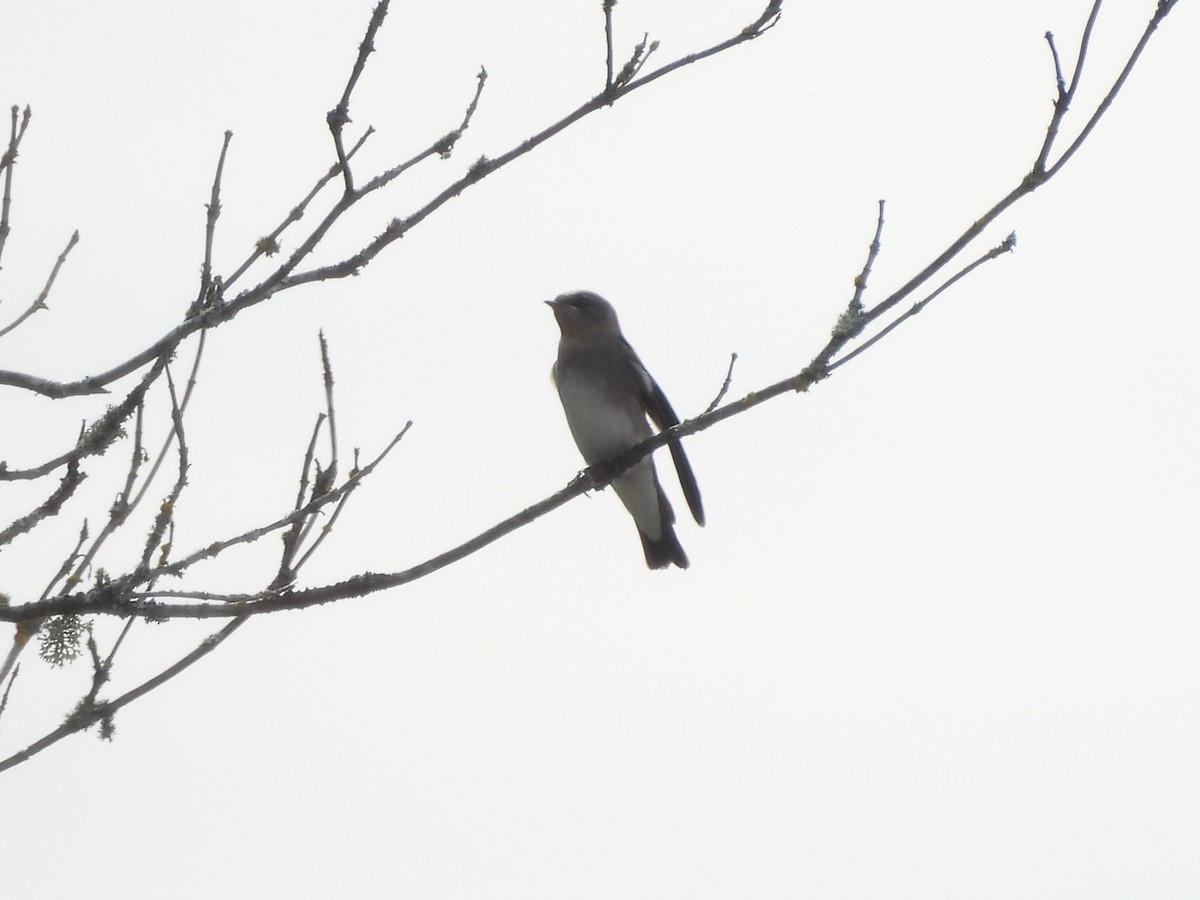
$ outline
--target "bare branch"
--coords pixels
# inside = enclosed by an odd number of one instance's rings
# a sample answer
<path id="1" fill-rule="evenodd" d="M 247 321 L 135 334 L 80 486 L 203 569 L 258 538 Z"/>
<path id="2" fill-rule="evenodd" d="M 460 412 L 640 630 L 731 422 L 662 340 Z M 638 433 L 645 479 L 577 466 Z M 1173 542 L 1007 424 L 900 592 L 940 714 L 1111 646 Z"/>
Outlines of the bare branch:
<path id="1" fill-rule="evenodd" d="M 139 569 L 145 572 L 149 567 L 151 557 L 155 549 L 159 547 L 168 528 L 173 522 L 176 508 L 179 498 L 186 484 L 189 467 L 188 450 L 184 431 L 182 410 L 169 367 L 166 372 L 167 383 L 171 401 L 173 431 L 178 450 L 177 478 L 169 494 L 160 507 L 145 543 Z"/>
<path id="2" fill-rule="evenodd" d="M 228 150 L 232 137 L 232 131 L 226 129 L 212 185 L 210 199 L 207 207 L 204 256 L 201 271 L 201 283 L 196 303 L 203 305 L 210 301 L 214 286 L 212 275 L 212 255 L 216 223 L 221 211 L 220 192 L 224 166 Z"/>
<path id="3" fill-rule="evenodd" d="M 4 175 L 4 186 L 2 200 L 0 200 L 0 256 L 2 256 L 7 238 L 11 230 L 10 220 L 11 195 L 13 174 L 20 145 L 28 127 L 31 116 L 31 108 L 27 105 L 21 115 L 18 105 L 13 105 L 10 110 L 11 116 L 10 138 L 6 151 L 0 158 L 0 170 Z"/>
<path id="4" fill-rule="evenodd" d="M 775 25 L 780 15 L 781 0 L 772 0 L 758 18 L 734 36 L 706 49 L 680 58 L 622 86 L 601 93 L 554 124 L 494 159 L 481 159 L 471 166 L 467 173 L 410 216 L 393 219 L 381 234 L 357 253 L 340 262 L 297 274 L 292 274 L 334 224 L 366 191 L 347 191 L 291 256 L 265 280 L 226 303 L 200 310 L 136 355 L 104 372 L 70 383 L 61 383 L 21 373 L 0 371 L 0 383 L 55 397 L 99 392 L 104 386 L 173 350 L 179 343 L 194 331 L 223 324 L 244 310 L 271 298 L 278 292 L 298 285 L 355 275 L 379 253 L 464 190 L 550 139 L 587 115 L 613 103 L 617 99 L 672 72 L 756 38 Z M 476 100 L 487 72 L 481 71 Z M 387 181 L 372 182 L 368 186 L 372 191 Z M 444 137 L 431 152 L 443 145 Z M 430 150 L 417 157 L 426 159 Z"/>
<path id="5" fill-rule="evenodd" d="M 171 445 L 177 437 L 177 429 L 173 426 L 168 431 L 161 447 L 140 489 L 130 503 L 131 507 L 139 506 L 154 480 L 165 459 Z M 181 418 L 186 411 L 190 403 L 195 386 L 206 343 L 207 332 L 201 331 L 192 365 L 182 398 L 178 405 Z"/>
<path id="6" fill-rule="evenodd" d="M 231 538 L 211 544 L 171 563 L 163 563 L 143 574 L 145 579 L 152 581 L 164 576 L 178 576 L 191 566 L 200 561 L 213 558 L 233 546 L 255 542 L 268 534 L 281 530 L 302 521 L 330 504 L 338 502 L 369 476 L 403 438 L 412 425 L 411 420 L 368 465 L 351 473 L 350 478 L 340 486 L 312 500 L 273 522 L 250 530 Z M 136 599 L 144 599 L 135 594 L 130 595 Z"/>
<path id="7" fill-rule="evenodd" d="M 875 261 L 882 248 L 881 237 L 884 221 L 885 201 L 881 199 L 878 203 L 878 215 L 873 239 L 868 249 L 868 254 L 861 271 L 854 281 L 855 289 L 852 298 L 839 318 L 833 334 L 850 340 L 860 334 L 866 322 L 862 300 Z"/>
<path id="8" fill-rule="evenodd" d="M 188 462 L 182 419 L 199 363 L 199 350 L 186 393 L 179 399 L 166 362 L 189 334 L 206 329 L 229 320 L 240 311 L 298 284 L 350 275 L 452 197 L 599 108 L 677 68 L 761 35 L 779 21 L 781 0 L 770 2 L 761 16 L 735 38 L 641 76 L 641 70 L 654 47 L 645 37 L 621 72 L 613 74 L 611 0 L 604 0 L 607 52 L 605 90 L 560 121 L 494 159 L 480 158 L 461 178 L 410 217 L 393 219 L 379 237 L 340 263 L 305 272 L 298 269 L 336 221 L 360 199 L 435 152 L 447 156 L 477 107 L 487 72 L 481 70 L 477 89 L 460 127 L 414 158 L 355 188 L 347 162 L 371 131 L 347 154 L 342 147 L 341 127 L 349 121 L 349 101 L 388 3 L 378 4 L 340 103 L 329 115 L 339 162 L 275 232 L 298 220 L 305 204 L 340 171 L 344 181 L 343 195 L 284 263 L 259 284 L 228 303 L 212 292 L 221 285 L 211 268 L 212 237 L 219 208 L 219 185 L 225 152 L 223 147 L 209 208 L 202 296 L 187 320 L 142 354 L 101 376 L 54 388 L 71 394 L 88 392 L 77 387 L 97 388 L 152 361 L 154 367 L 120 406 L 111 410 L 78 441 L 75 451 L 50 462 L 68 466 L 64 484 L 89 452 L 102 452 L 120 435 L 129 415 L 135 414 L 134 457 L 122 492 L 101 535 L 81 557 L 87 533 L 38 601 L 11 608 L 0 604 L 0 621 L 18 621 L 18 639 L 0 676 L 5 679 L 21 646 L 48 615 L 109 614 L 128 618 L 106 660 L 89 637 L 93 671 L 92 688 L 64 726 L 0 763 L 0 771 L 19 763 L 65 736 L 101 722 L 102 735 L 116 710 L 170 680 L 217 646 L 251 616 L 284 609 L 298 609 L 404 585 L 458 561 L 585 492 L 601 488 L 654 451 L 785 394 L 804 391 L 868 349 L 984 263 L 1014 249 L 1014 234 L 960 269 L 854 349 L 846 349 L 871 321 L 881 320 L 918 289 L 926 290 L 931 280 L 1010 206 L 1052 177 L 1081 144 L 1116 95 L 1156 26 L 1178 0 L 1164 0 L 1119 77 L 1068 150 L 1049 168 L 1046 161 L 1080 79 L 1100 1 L 1093 6 L 1069 85 L 1066 81 L 1052 36 L 1046 33 L 1055 65 L 1059 96 L 1043 146 L 1030 173 L 926 267 L 870 311 L 863 304 L 867 283 L 881 249 L 884 203 L 880 201 L 874 237 L 852 297 L 823 348 L 796 374 L 720 407 L 731 385 L 737 354 L 732 354 L 723 386 L 705 412 L 659 434 L 615 458 L 589 467 L 561 490 L 445 552 L 403 570 L 361 574 L 337 583 L 297 590 L 296 573 L 320 546 L 358 485 L 407 432 L 410 422 L 377 458 L 361 471 L 355 466 L 346 482 L 337 487 L 338 449 L 330 356 L 323 333 L 320 337 L 326 412 L 318 417 L 305 453 L 293 510 L 275 522 L 168 562 L 175 504 L 186 482 Z M 105 535 L 124 521 L 142 457 L 142 416 L 146 389 L 165 371 L 174 424 L 157 462 L 133 502 L 142 498 L 172 440 L 178 440 L 178 477 L 151 530 L 136 571 L 112 580 L 99 577 L 89 590 L 77 590 Z M 231 620 L 220 630 L 164 671 L 111 702 L 98 699 L 117 651 L 136 618 L 219 618 Z M 159 577 L 179 574 L 198 561 L 279 530 L 286 531 L 278 571 L 265 591 L 235 594 L 194 589 L 156 590 Z M 325 421 L 329 428 L 330 463 L 322 470 L 315 450 Z M 0 373 L 0 385 L 6 377 L 27 380 L 18 386 L 54 384 L 13 373 Z M 234 275 L 239 277 L 257 257 L 271 253 L 261 246 Z M 48 595 L 65 576 L 68 582 L 58 597 Z M 154 546 L 163 549 L 157 566 L 150 566 Z M 0 466 L 0 478 L 23 477 Z M 308 540 L 328 514 L 328 520 L 311 544 Z M 11 677 L 0 705 L 1 712 L 12 684 Z"/>
<path id="9" fill-rule="evenodd" d="M 308 206 L 320 192 L 342 169 L 341 164 L 335 163 L 326 173 L 319 178 L 311 190 L 297 205 L 292 208 L 284 219 L 272 232 L 257 241 L 251 255 L 224 282 L 224 287 L 229 289 L 259 258 L 272 256 L 280 250 L 279 238 L 288 227 L 302 218 Z M 348 160 L 352 158 L 375 131 L 370 126 L 346 154 Z"/>
<path id="10" fill-rule="evenodd" d="M 1054 112 L 1048 125 L 1047 132 L 1033 169 L 1034 173 L 1044 173 L 1046 161 L 1056 138 L 1060 127 L 1073 99 L 1081 77 L 1091 36 L 1102 0 L 1095 0 L 1082 34 L 1079 52 L 1069 88 L 1065 83 L 1060 57 L 1052 33 L 1047 31 L 1045 36 L 1051 52 L 1055 70 L 1057 93 L 1054 103 Z"/>
<path id="11" fill-rule="evenodd" d="M 314 486 L 313 496 L 319 496 L 330 490 L 337 476 L 338 462 L 338 448 L 336 422 L 333 395 L 333 378 L 327 343 L 322 330 L 319 336 L 324 388 L 326 400 L 328 426 L 330 442 L 330 465 L 320 473 L 321 477 Z"/>
<path id="12" fill-rule="evenodd" d="M 1053 164 L 1046 170 L 1045 179 L 1047 180 L 1058 172 L 1075 153 L 1090 134 L 1115 99 L 1154 33 L 1165 17 L 1173 10 L 1179 0 L 1159 0 L 1156 10 L 1137 44 L 1127 60 L 1119 75 L 1076 138 Z M 1092 21 L 1090 18 L 1080 54 L 1080 58 L 1070 90 L 1073 92 L 1081 73 L 1087 37 L 1090 33 Z"/>
<path id="13" fill-rule="evenodd" d="M 107 717 L 111 717 L 116 711 L 173 678 L 215 649 L 231 634 L 245 622 L 245 617 L 230 622 L 177 662 L 154 677 L 112 701 L 84 706 L 77 710 L 64 724 L 27 747 L 0 762 L 0 772 L 16 766 L 68 736 L 85 729 Z"/>
<path id="14" fill-rule="evenodd" d="M 26 515 L 16 519 L 0 533 L 0 546 L 4 546 L 20 535 L 30 531 L 44 520 L 58 514 L 66 500 L 70 498 L 86 476 L 80 469 L 77 461 L 73 461 L 68 464 L 67 469 L 56 489 L 41 505 Z"/>
<path id="15" fill-rule="evenodd" d="M 998 245 L 990 249 L 978 258 L 961 269 L 935 289 L 931 294 L 915 304 L 873 336 L 850 352 L 830 363 L 826 369 L 830 373 L 862 353 L 881 340 L 903 322 L 919 313 L 933 300 L 963 278 L 985 263 L 1015 249 L 1016 243 L 1016 233 L 1012 233 Z"/>
<path id="16" fill-rule="evenodd" d="M 93 591 L 0 611 L 0 618 L 18 619 L 58 612 L 82 611 L 164 617 L 221 617 L 262 613 L 279 609 L 295 609 L 402 585 L 457 561 L 588 490 L 599 489 L 655 449 L 705 429 L 786 393 L 802 392 L 853 357 L 847 355 L 834 364 L 833 360 L 851 339 L 853 329 L 835 328 L 824 348 L 797 374 L 746 395 L 742 399 L 688 420 L 638 445 L 615 459 L 592 466 L 563 489 L 454 548 L 407 569 L 387 574 L 364 574 L 336 584 L 296 591 L 279 578 L 270 590 L 254 596 L 209 594 L 220 602 L 185 605 L 157 602 L 151 598 L 170 599 L 170 592 L 148 592 L 135 598 Z M 1010 205 L 1035 188 L 1027 177 L 930 264 L 884 301 L 863 314 L 864 324 L 878 318 L 927 280 L 972 239 L 992 223 Z M 914 309 L 918 310 L 985 261 L 1013 248 L 1011 237 L 950 278 Z M 856 284 L 855 299 L 859 298 L 877 253 L 883 220 L 882 205 L 868 259 Z M 629 90 L 655 77 L 653 73 L 621 90 Z M 524 145 L 509 152 L 512 158 L 527 150 Z M 582 116 L 591 108 L 585 105 L 573 115 Z M 241 604 L 234 609 L 225 605 L 235 600 Z M 550 131 L 566 126 L 558 122 Z M 302 519 L 294 516 L 293 527 Z"/>
<path id="17" fill-rule="evenodd" d="M 283 549 L 277 574 L 271 585 L 276 588 L 288 585 L 294 581 L 295 575 L 292 564 L 302 538 L 304 527 L 310 516 L 298 515 L 293 520 L 289 529 L 283 536 Z M 320 414 L 317 419 L 305 453 L 294 508 L 296 513 L 305 508 L 305 500 L 308 495 L 309 480 L 314 458 L 316 443 L 326 415 Z"/>
<path id="18" fill-rule="evenodd" d="M 0 481 L 15 480 L 30 480 L 42 477 L 60 467 L 89 456 L 102 454 L 117 439 L 122 436 L 124 423 L 142 401 L 147 390 L 159 376 L 166 364 L 167 358 L 164 354 L 121 403 L 108 409 L 98 420 L 83 433 L 73 449 L 42 464 L 28 469 L 8 469 L 6 462 L 0 461 Z"/>
<path id="19" fill-rule="evenodd" d="M 387 13 L 389 0 L 380 0 L 373 12 L 355 62 L 339 102 L 327 115 L 327 120 L 334 142 L 339 165 L 344 178 L 345 192 L 351 195 L 354 191 L 353 178 L 343 140 L 343 130 L 345 125 L 350 123 L 349 106 L 352 93 L 365 67 L 367 58 L 374 49 L 374 39 Z"/>

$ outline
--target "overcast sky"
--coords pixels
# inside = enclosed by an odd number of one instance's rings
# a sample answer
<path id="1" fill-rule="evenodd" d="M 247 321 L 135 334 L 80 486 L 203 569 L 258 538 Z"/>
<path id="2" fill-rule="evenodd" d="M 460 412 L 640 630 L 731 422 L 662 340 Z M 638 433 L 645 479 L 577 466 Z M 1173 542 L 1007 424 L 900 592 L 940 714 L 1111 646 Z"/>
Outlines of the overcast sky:
<path id="1" fill-rule="evenodd" d="M 580 498 L 457 565 L 398 591 L 252 621 L 215 654 L 119 714 L 113 743 L 76 735 L 0 777 L 0 892 L 6 897 L 611 897 L 1194 898 L 1200 890 L 1200 605 L 1196 583 L 1200 511 L 1200 326 L 1197 13 L 1186 1 L 1164 23 L 1109 114 L 1061 176 L 1003 215 L 964 262 L 1016 231 L 1019 243 L 809 394 L 786 396 L 687 441 L 709 520 L 677 527 L 692 568 L 649 573 L 630 519 L 611 492 Z M 316 332 L 331 342 L 342 444 L 372 457 L 411 418 L 414 428 L 344 513 L 302 583 L 407 568 L 564 486 L 582 466 L 548 375 L 559 333 L 543 301 L 569 289 L 594 289 L 613 301 L 629 339 L 683 416 L 704 410 L 737 351 L 732 398 L 799 371 L 824 344 L 861 268 L 881 197 L 888 212 L 867 302 L 885 298 L 1022 179 L 1041 145 L 1055 90 L 1046 30 L 1073 63 L 1087 0 L 786 3 L 782 23 L 761 39 L 678 72 L 589 118 L 448 204 L 353 279 L 287 292 L 214 332 L 187 425 L 192 466 L 174 541 L 182 552 L 271 519 L 290 506 L 306 438 L 323 403 Z M 232 129 L 214 263 L 228 274 L 334 161 L 324 114 L 338 99 L 372 6 L 364 0 L 8 3 L 0 7 L 0 100 L 35 110 L 19 163 L 0 287 L 0 326 L 29 304 L 73 228 L 82 233 L 45 310 L 0 342 L 0 366 L 70 380 L 122 361 L 175 324 L 195 295 L 209 185 L 224 130 Z M 424 3 L 394 6 L 354 99 L 352 128 L 376 127 L 356 166 L 363 176 L 406 159 L 457 124 L 483 64 L 490 75 L 477 116 L 450 160 L 432 160 L 354 213 L 318 258 L 333 262 L 436 193 L 481 155 L 496 156 L 565 114 L 603 86 L 600 0 Z M 618 58 L 649 31 L 659 64 L 734 34 L 761 12 L 757 0 L 706 5 L 670 0 L 623 0 L 616 8 Z M 70 549 L 84 516 L 97 528 L 121 482 L 123 444 L 55 524 L 0 553 L 0 592 L 34 600 Z M 27 466 L 63 449 L 108 399 L 51 400 L 0 391 L 0 459 Z M 0 757 L 54 728 L 88 686 L 86 664 L 52 671 L 27 652 L 0 727 Z M 1103 8 L 1077 107 L 1089 112 L 1114 78 L 1156 3 L 1127 0 Z M 129 689 L 188 650 L 215 625 L 136 625 L 107 695 Z M 192 587 L 249 591 L 270 581 L 277 539 L 195 574 Z M 37 503 L 46 488 L 3 487 L 4 522 Z M 98 561 L 121 572 L 143 531 Z M 666 457 L 659 470 L 678 511 L 684 504 Z M 117 623 L 101 621 L 95 634 L 108 647 Z"/>

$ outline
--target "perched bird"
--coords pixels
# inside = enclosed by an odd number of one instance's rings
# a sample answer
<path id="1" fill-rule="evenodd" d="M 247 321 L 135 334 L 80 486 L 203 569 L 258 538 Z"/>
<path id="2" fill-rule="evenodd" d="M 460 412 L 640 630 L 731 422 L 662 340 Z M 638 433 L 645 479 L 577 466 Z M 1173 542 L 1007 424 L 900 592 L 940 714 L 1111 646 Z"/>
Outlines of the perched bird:
<path id="1" fill-rule="evenodd" d="M 584 291 L 562 294 L 549 303 L 562 333 L 552 374 L 573 438 L 588 465 L 607 461 L 652 436 L 647 415 L 661 431 L 680 423 L 668 400 L 621 333 L 615 310 L 607 301 L 595 293 Z M 687 569 L 688 559 L 674 532 L 675 514 L 661 487 L 652 458 L 647 456 L 611 482 L 614 490 L 632 516 L 639 531 L 648 568 L 661 569 L 674 564 Z M 679 440 L 668 443 L 686 500 L 697 524 L 704 525 L 704 515 L 698 485 Z"/>

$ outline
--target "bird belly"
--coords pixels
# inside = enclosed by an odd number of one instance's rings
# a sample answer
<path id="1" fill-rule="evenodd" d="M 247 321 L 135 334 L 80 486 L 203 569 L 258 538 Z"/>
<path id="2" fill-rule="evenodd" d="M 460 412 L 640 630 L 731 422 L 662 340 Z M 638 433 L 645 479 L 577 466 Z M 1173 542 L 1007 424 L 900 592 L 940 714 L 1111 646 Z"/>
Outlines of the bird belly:
<path id="1" fill-rule="evenodd" d="M 557 385 L 569 428 L 580 452 L 589 465 L 608 460 L 649 437 L 651 433 L 644 417 L 613 401 L 609 394 L 594 387 L 592 379 L 560 378 Z M 643 533 L 656 541 L 661 536 L 661 517 L 657 479 L 652 461 L 648 456 L 613 481 L 613 488 Z"/>
<path id="2" fill-rule="evenodd" d="M 584 459 L 590 464 L 606 460 L 647 438 L 650 433 L 644 419 L 631 415 L 628 409 L 612 400 L 607 393 L 593 386 L 590 379 L 564 378 L 558 382 L 558 390 L 570 431 Z"/>

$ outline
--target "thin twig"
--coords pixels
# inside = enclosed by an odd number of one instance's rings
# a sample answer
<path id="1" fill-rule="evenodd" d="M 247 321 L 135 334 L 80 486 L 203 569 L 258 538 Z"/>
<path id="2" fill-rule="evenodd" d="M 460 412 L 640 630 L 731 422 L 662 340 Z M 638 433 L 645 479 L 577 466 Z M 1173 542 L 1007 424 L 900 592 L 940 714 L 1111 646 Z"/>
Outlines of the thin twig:
<path id="1" fill-rule="evenodd" d="M 338 467 L 338 447 L 333 388 L 333 377 L 327 342 L 322 329 L 319 333 L 323 380 L 327 411 L 330 449 L 330 465 L 320 473 L 323 477 L 322 481 L 314 486 L 314 495 L 320 495 L 330 489 L 336 480 Z"/>
<path id="2" fill-rule="evenodd" d="M 107 409 L 81 436 L 72 449 L 39 465 L 26 469 L 9 469 L 5 462 L 0 462 L 0 481 L 21 480 L 34 480 L 74 461 L 78 461 L 90 456 L 103 454 L 113 442 L 122 436 L 124 424 L 144 398 L 146 392 L 161 374 L 167 360 L 166 354 L 158 359 L 121 403 Z"/>
<path id="3" fill-rule="evenodd" d="M 0 667 L 0 680 L 3 680 L 14 667 L 19 656 L 30 639 L 37 633 L 47 616 L 36 616 L 18 620 L 12 643 L 4 663 Z M 68 577 L 72 567 L 88 537 L 88 528 L 86 520 L 81 527 L 80 533 L 73 551 L 64 560 L 41 594 L 38 602 L 44 602 L 59 581 Z M 68 580 L 66 587 L 71 589 L 75 583 Z M 0 605 L 0 610 L 8 607 Z"/>
<path id="4" fill-rule="evenodd" d="M 13 668 L 11 677 L 9 677 L 2 696 L 0 699 L 0 717 L 2 717 L 7 706 L 11 690 L 14 683 L 19 674 L 19 664 Z"/>
<path id="5" fill-rule="evenodd" d="M 162 563 L 142 574 L 143 579 L 151 582 L 162 577 L 178 577 L 189 567 L 199 562 L 219 555 L 231 547 L 255 542 L 265 536 L 303 521 L 329 505 L 340 501 L 366 479 L 403 438 L 412 425 L 411 420 L 368 465 L 351 473 L 350 478 L 340 486 L 292 511 L 288 514 L 268 524 L 254 528 L 231 538 L 216 542 L 170 563 Z M 139 598 L 138 594 L 131 592 L 130 597 Z"/>
<path id="6" fill-rule="evenodd" d="M 42 290 L 30 306 L 20 316 L 7 326 L 0 330 L 0 338 L 12 331 L 37 311 L 47 309 L 46 300 L 62 266 L 65 262 L 67 256 L 79 240 L 79 233 L 77 229 L 73 233 L 64 249 L 58 256 L 54 265 Z"/>
<path id="7" fill-rule="evenodd" d="M 1075 153 L 1091 133 L 1117 96 L 1152 36 L 1165 17 L 1173 10 L 1178 0 L 1159 0 L 1155 13 L 1134 49 L 1127 60 L 1119 75 L 1076 138 L 1060 156 L 1057 161 L 1048 167 L 1045 174 L 1047 180 L 1058 172 Z M 1077 67 L 1071 90 L 1072 92 L 1081 72 L 1084 47 L 1080 47 L 1080 63 Z M 1091 20 L 1089 20 L 1088 34 L 1090 34 Z"/>
<path id="8" fill-rule="evenodd" d="M 220 192 L 225 161 L 233 134 L 231 130 L 226 130 L 224 136 L 211 189 L 210 199 L 207 207 L 205 234 L 204 255 L 201 271 L 201 281 L 196 304 L 203 305 L 220 299 L 214 295 L 214 285 L 212 275 L 212 256 L 216 223 L 221 211 Z"/>
<path id="9" fill-rule="evenodd" d="M 14 520 L 0 532 L 0 546 L 6 545 L 19 535 L 27 533 L 44 520 L 58 514 L 64 504 L 72 495 L 86 477 L 76 461 L 69 463 L 59 484 L 47 499 L 31 512 Z"/>
<path id="10" fill-rule="evenodd" d="M 1046 31 L 1044 37 L 1048 44 L 1050 50 L 1055 71 L 1058 96 L 1061 97 L 1065 95 L 1067 90 L 1060 59 L 1055 42 L 1053 33 L 1050 31 Z"/>
<path id="11" fill-rule="evenodd" d="M 292 564 L 302 538 L 307 517 L 297 516 L 283 537 L 283 547 L 276 576 L 271 587 L 276 588 L 291 584 L 296 577 Z M 324 414 L 318 415 L 305 453 L 293 512 L 298 512 L 305 507 L 305 501 L 308 496 L 309 480 L 314 458 L 316 442 L 319 436 L 321 427 L 326 418 Z"/>
<path id="12" fill-rule="evenodd" d="M 342 171 L 346 193 L 351 195 L 354 191 L 353 178 L 343 140 L 343 130 L 345 125 L 350 123 L 349 108 L 352 93 L 365 67 L 367 58 L 374 49 L 374 39 L 387 13 L 389 0 L 380 0 L 373 12 L 363 40 L 360 44 L 358 54 L 339 102 L 327 115 L 327 120 L 334 142 L 339 165 Z"/>
<path id="13" fill-rule="evenodd" d="M 885 201 L 881 199 L 878 203 L 877 220 L 873 239 L 869 246 L 867 256 L 862 269 L 854 280 L 854 293 L 846 308 L 839 317 L 833 331 L 834 336 L 849 339 L 856 337 L 862 330 L 866 322 L 862 299 L 865 293 L 873 266 L 882 248 L 881 239 L 884 222 Z"/>
<path id="14" fill-rule="evenodd" d="M 358 273 L 385 248 L 401 238 L 429 216 L 472 185 L 524 155 L 585 117 L 614 103 L 617 99 L 650 84 L 682 67 L 696 63 L 760 36 L 776 24 L 780 15 L 781 0 L 772 0 L 762 15 L 735 36 L 706 49 L 677 59 L 629 83 L 597 95 L 560 120 L 497 157 L 479 159 L 463 177 L 450 185 L 421 208 L 404 218 L 394 218 L 380 235 L 359 251 L 339 262 L 295 274 L 285 274 L 273 283 L 276 290 L 291 288 L 299 285 L 351 276 Z M 0 384 L 4 383 L 5 373 L 0 372 Z"/>
<path id="15" fill-rule="evenodd" d="M 140 488 L 130 503 L 131 508 L 139 506 L 152 484 L 172 444 L 176 440 L 177 431 L 173 424 L 168 431 Z M 200 331 L 196 351 L 183 396 L 179 404 L 180 417 L 186 412 L 194 390 L 206 343 L 207 331 Z"/>
<path id="16" fill-rule="evenodd" d="M 705 410 L 706 414 L 716 409 L 731 387 L 734 366 L 738 358 L 737 352 L 731 352 L 728 369 L 722 385 L 717 394 Z"/>
<path id="17" fill-rule="evenodd" d="M 649 42 L 648 33 L 644 33 L 642 41 L 636 45 L 630 58 L 615 77 L 610 89 L 625 86 L 635 79 L 650 57 L 658 48 L 658 41 Z"/>
<path id="18" fill-rule="evenodd" d="M 11 118 L 10 137 L 7 150 L 0 158 L 0 169 L 4 174 L 4 187 L 2 199 L 0 203 L 0 255 L 2 257 L 7 238 L 11 230 L 10 221 L 10 213 L 13 175 L 20 145 L 28 127 L 31 116 L 31 108 L 27 105 L 21 115 L 18 105 L 13 105 L 10 110 Z"/>
<path id="19" fill-rule="evenodd" d="M 267 235 L 256 242 L 254 249 L 238 268 L 223 283 L 225 290 L 232 286 L 259 259 L 264 256 L 271 257 L 280 250 L 279 238 L 288 227 L 302 218 L 308 206 L 320 192 L 342 169 L 340 163 L 334 163 L 325 174 L 321 176 L 303 199 L 291 209 L 281 223 Z M 347 160 L 352 159 L 366 141 L 374 132 L 374 128 L 369 126 L 352 148 L 346 154 Z"/>
<path id="20" fill-rule="evenodd" d="M 173 430 L 178 450 L 177 478 L 170 492 L 161 505 L 146 540 L 138 571 L 148 571 L 152 554 L 160 545 L 169 525 L 173 522 L 176 508 L 181 494 L 187 483 L 187 475 L 189 468 L 189 458 L 181 407 L 169 367 L 166 372 L 167 384 L 171 402 L 172 422 Z"/>
<path id="21" fill-rule="evenodd" d="M 0 762 L 0 772 L 16 766 L 68 736 L 112 716 L 116 711 L 168 681 L 214 650 L 245 622 L 247 618 L 243 617 L 231 621 L 174 664 L 140 685 L 114 700 L 80 709 L 62 725 L 25 748 Z"/>
<path id="22" fill-rule="evenodd" d="M 940 285 L 926 297 L 915 304 L 877 333 L 850 352 L 828 364 L 826 371 L 830 373 L 856 357 L 881 340 L 903 322 L 919 313 L 932 301 L 960 280 L 985 263 L 1016 248 L 1016 233 L 1011 233 L 1006 239 L 964 267 Z"/>

